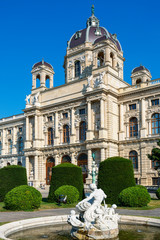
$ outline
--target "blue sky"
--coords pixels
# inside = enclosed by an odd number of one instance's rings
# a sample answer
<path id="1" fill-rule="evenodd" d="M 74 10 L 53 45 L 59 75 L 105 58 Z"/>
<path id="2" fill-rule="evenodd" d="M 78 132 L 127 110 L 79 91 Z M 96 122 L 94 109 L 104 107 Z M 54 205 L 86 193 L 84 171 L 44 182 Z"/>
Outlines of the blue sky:
<path id="1" fill-rule="evenodd" d="M 153 80 L 160 77 L 159 57 L 160 55 L 160 19 L 159 15 L 160 1 L 156 0 L 151 1 L 147 0 L 136 0 L 132 1 L 124 0 L 119 1 L 95 0 L 68 1 L 40 0 L 0 0 L 0 81 L 1 85 L 0 98 L 0 118 L 1 118 L 21 113 L 25 106 L 25 97 L 30 93 L 32 81 L 31 78 L 31 71 L 33 64 L 39 61 L 43 58 L 54 67 L 55 75 L 55 87 L 64 83 L 64 75 L 63 62 L 66 51 L 67 42 L 75 31 L 85 28 L 87 19 L 91 14 L 91 5 L 95 4 L 95 16 L 99 18 L 100 22 L 100 26 L 104 26 L 110 33 L 116 33 L 122 47 L 126 61 L 124 65 L 124 80 L 130 83 L 131 70 L 135 67 L 141 64 L 148 68 L 151 72 Z"/>

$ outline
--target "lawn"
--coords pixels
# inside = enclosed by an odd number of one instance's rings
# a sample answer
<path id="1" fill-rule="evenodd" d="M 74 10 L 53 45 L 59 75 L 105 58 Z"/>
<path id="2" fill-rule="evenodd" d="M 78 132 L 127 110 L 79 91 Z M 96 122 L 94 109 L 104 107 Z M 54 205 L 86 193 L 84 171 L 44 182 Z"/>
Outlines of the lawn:
<path id="1" fill-rule="evenodd" d="M 56 203 L 48 203 L 46 198 L 45 197 L 42 201 L 40 208 L 37 210 L 36 211 L 49 209 L 64 208 L 71 208 L 76 206 L 76 203 L 72 204 L 66 204 L 68 205 L 64 204 L 59 205 Z M 160 200 L 152 199 L 148 205 L 149 206 L 143 207 L 136 207 L 138 208 L 132 207 L 118 207 L 118 209 L 124 209 L 141 210 L 149 210 L 153 209 L 160 208 Z M 4 203 L 2 202 L 0 202 L 0 212 L 6 211 L 10 211 L 4 208 Z"/>

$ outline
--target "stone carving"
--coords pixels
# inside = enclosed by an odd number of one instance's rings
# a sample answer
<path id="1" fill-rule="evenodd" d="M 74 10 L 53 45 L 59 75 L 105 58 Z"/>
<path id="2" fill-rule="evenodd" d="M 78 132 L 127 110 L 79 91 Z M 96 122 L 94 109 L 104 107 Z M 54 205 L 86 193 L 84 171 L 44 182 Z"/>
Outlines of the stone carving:
<path id="1" fill-rule="evenodd" d="M 26 104 L 26 105 L 30 104 L 30 99 L 31 95 L 26 95 L 26 100 L 25 98 Z"/>
<path id="2" fill-rule="evenodd" d="M 92 55 L 90 53 L 88 56 L 88 61 L 91 62 L 93 61 Z"/>
<path id="3" fill-rule="evenodd" d="M 101 87 L 104 83 L 104 79 L 105 71 L 101 73 L 100 73 L 98 77 L 94 80 L 94 88 Z"/>
<path id="4" fill-rule="evenodd" d="M 40 106 L 39 99 L 39 95 L 40 93 L 39 92 L 37 93 L 33 96 L 29 95 L 27 96 L 26 94 L 26 100 L 25 98 L 26 104 L 26 108 L 33 106 L 31 105 Z"/>
<path id="5" fill-rule="evenodd" d="M 85 62 L 85 56 L 81 56 L 81 59 L 80 57 L 81 62 Z"/>
<path id="6" fill-rule="evenodd" d="M 33 104 L 37 106 L 41 105 L 40 104 L 39 101 L 39 95 L 40 93 L 39 92 L 35 94 L 33 100 Z"/>
<path id="7" fill-rule="evenodd" d="M 106 195 L 102 189 L 97 189 L 96 185 L 93 183 L 89 185 L 92 191 L 90 195 L 86 198 L 80 202 L 78 203 L 76 207 L 79 213 L 79 217 L 75 215 L 75 211 L 72 210 L 70 215 L 68 218 L 68 223 L 72 226 L 71 235 L 73 238 L 78 239 L 108 239 L 117 237 L 118 233 L 119 233 L 118 226 L 118 222 L 119 218 L 118 214 L 115 213 L 115 208 L 118 207 L 114 204 L 111 208 L 108 208 L 105 202 Z M 102 201 L 104 204 L 104 206 L 101 205 Z M 83 237 L 86 236 L 86 238 Z"/>

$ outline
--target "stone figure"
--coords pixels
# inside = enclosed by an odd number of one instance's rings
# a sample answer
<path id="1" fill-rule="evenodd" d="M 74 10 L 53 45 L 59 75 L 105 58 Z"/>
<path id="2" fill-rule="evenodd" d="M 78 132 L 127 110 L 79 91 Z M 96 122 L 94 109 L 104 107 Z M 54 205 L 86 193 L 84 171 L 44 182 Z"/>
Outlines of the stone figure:
<path id="1" fill-rule="evenodd" d="M 87 79 L 87 87 L 91 87 L 91 81 L 93 77 L 92 75 L 90 76 L 88 76 Z"/>
<path id="2" fill-rule="evenodd" d="M 103 79 L 105 74 L 105 70 L 104 72 L 100 73 L 99 78 L 99 84 L 105 83 L 104 82 L 104 80 Z"/>
<path id="3" fill-rule="evenodd" d="M 34 99 L 34 104 L 37 103 L 39 103 L 39 92 L 35 94 Z"/>
<path id="4" fill-rule="evenodd" d="M 114 213 L 117 206 L 114 203 L 111 208 L 108 208 L 105 202 L 106 195 L 102 189 L 97 189 L 96 185 L 92 183 L 91 185 L 90 183 L 90 188 L 92 191 L 90 195 L 86 198 L 77 204 L 76 207 L 79 213 L 79 217 L 75 215 L 77 214 L 72 210 L 70 215 L 68 218 L 68 222 L 71 226 L 72 224 L 71 236 L 75 239 L 109 239 L 117 237 L 118 233 L 119 233 L 118 226 L 118 222 L 119 218 L 118 214 Z M 104 206 L 102 206 L 102 201 L 104 204 Z M 86 238 L 83 238 L 85 234 Z"/>
<path id="5" fill-rule="evenodd" d="M 27 95 L 29 96 L 26 95 L 26 99 L 25 98 L 26 104 L 26 105 L 30 104 L 30 99 L 31 95 Z"/>

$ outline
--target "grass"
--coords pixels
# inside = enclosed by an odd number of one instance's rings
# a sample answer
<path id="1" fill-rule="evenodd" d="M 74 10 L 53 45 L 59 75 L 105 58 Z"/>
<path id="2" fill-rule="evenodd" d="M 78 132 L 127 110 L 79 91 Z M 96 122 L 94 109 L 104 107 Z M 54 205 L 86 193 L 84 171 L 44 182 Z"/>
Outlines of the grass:
<path id="1" fill-rule="evenodd" d="M 37 210 L 34 211 L 39 211 L 49 209 L 66 208 L 73 208 L 75 207 L 77 203 L 71 204 L 62 204 L 60 205 L 56 203 L 51 203 L 47 202 L 47 199 L 45 198 L 43 198 L 42 201 L 40 208 Z M 118 207 L 118 209 L 122 209 L 135 210 L 150 210 L 158 208 L 160 208 L 160 200 L 154 199 L 152 199 L 148 205 L 149 206 L 141 207 Z M 0 212 L 5 212 L 3 211 L 7 212 L 7 211 L 9 212 L 10 210 L 6 210 L 4 207 L 4 203 L 2 202 L 0 202 Z"/>

